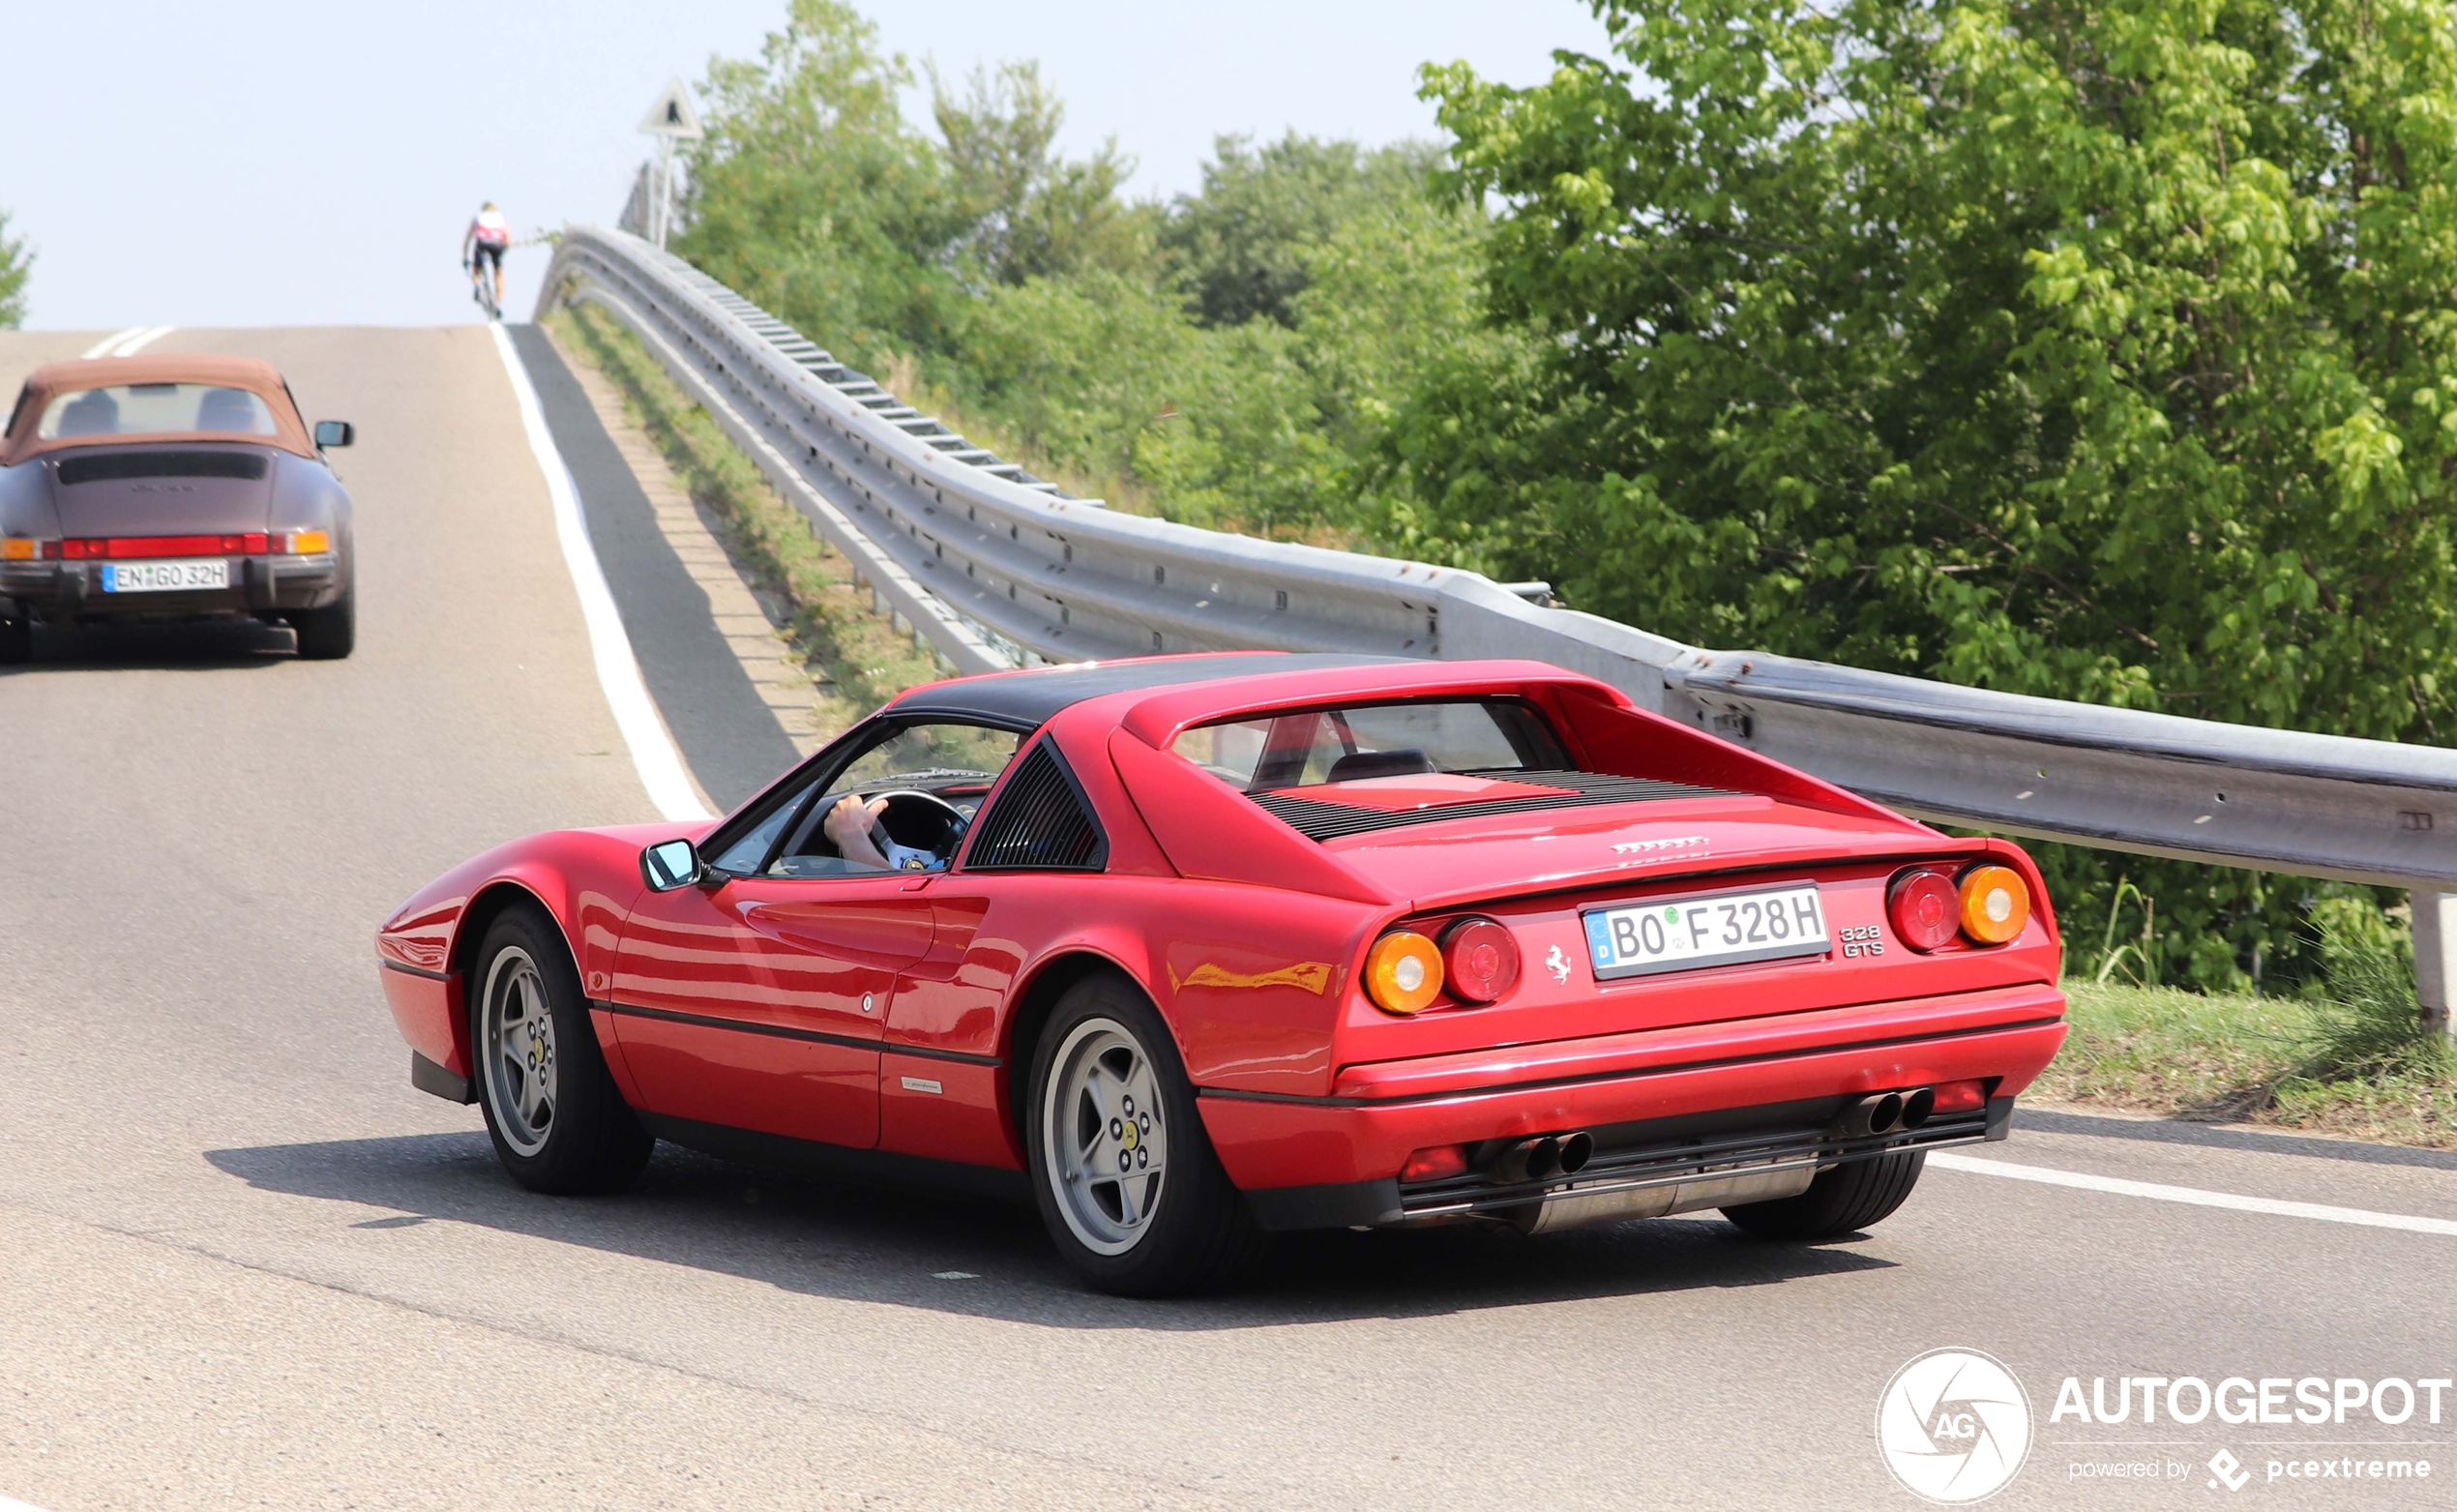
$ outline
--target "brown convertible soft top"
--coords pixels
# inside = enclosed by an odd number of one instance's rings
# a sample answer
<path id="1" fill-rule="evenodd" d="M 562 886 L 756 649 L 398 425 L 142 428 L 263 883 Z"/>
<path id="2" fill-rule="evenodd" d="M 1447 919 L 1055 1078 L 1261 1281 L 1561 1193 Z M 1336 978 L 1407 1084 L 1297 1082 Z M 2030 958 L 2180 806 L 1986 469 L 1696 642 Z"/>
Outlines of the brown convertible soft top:
<path id="1" fill-rule="evenodd" d="M 221 438 L 277 447 L 311 459 L 318 454 L 279 371 L 262 360 L 233 356 L 163 354 L 65 361 L 39 368 L 28 377 L 0 440 L 0 465 L 13 465 L 34 456 L 71 447 Z M 187 432 L 157 434 L 89 434 L 38 439 L 39 419 L 53 397 L 62 393 L 109 386 L 175 382 L 207 384 L 250 391 L 263 399 L 275 421 L 276 434 Z"/>

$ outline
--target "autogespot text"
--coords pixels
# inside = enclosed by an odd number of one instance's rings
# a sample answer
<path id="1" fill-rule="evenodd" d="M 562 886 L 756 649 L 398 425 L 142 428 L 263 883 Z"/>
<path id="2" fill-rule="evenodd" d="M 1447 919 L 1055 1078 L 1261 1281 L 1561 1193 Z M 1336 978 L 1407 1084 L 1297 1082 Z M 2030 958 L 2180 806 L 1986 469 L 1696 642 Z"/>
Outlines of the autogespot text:
<path id="1" fill-rule="evenodd" d="M 2191 1425 L 2212 1418 L 2230 1425 L 2343 1425 L 2367 1415 L 2373 1422 L 2394 1426 L 2417 1420 L 2434 1426 L 2442 1422 L 2444 1395 L 2455 1382 L 2449 1378 L 2362 1379 L 2354 1378 L 2225 1378 L 2213 1385 L 2200 1378 L 2133 1377 L 2092 1378 L 2087 1396 L 2080 1378 L 2064 1378 L 2050 1421 L 2114 1425 L 2130 1422 L 2138 1406 L 2141 1423 L 2169 1422 Z"/>

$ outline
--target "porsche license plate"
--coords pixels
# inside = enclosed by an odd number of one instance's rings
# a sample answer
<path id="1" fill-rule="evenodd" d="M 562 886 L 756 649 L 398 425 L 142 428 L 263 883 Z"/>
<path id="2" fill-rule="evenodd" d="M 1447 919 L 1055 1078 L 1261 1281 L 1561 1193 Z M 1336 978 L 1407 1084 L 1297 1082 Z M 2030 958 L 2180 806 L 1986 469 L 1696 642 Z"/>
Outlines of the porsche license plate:
<path id="1" fill-rule="evenodd" d="M 1825 953 L 1830 944 L 1817 886 L 1805 883 L 1747 892 L 1667 899 L 1583 913 L 1594 977 L 1600 980 Z"/>
<path id="2" fill-rule="evenodd" d="M 227 559 L 173 560 L 104 565 L 101 576 L 103 591 L 109 593 L 225 589 L 229 586 L 229 565 Z"/>

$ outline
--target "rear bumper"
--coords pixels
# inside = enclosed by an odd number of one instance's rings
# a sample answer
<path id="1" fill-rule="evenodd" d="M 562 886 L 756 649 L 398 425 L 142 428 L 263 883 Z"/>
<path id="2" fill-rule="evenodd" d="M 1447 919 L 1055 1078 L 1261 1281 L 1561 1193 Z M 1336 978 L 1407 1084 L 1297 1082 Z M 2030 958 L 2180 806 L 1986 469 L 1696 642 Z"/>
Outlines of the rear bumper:
<path id="1" fill-rule="evenodd" d="M 1827 1104 L 1739 1110 L 1714 1127 L 1680 1118 L 1609 1132 L 1622 1141 L 1571 1177 L 1507 1184 L 1473 1174 L 1404 1187 L 1397 1179 L 1254 1190 L 1245 1194 L 1261 1224 L 1274 1230 L 1417 1225 L 1466 1217 L 1510 1218 L 1551 1199 L 1574 1198 L 1584 1201 L 1739 1176 L 1762 1177 L 1784 1171 L 1807 1173 L 1842 1163 L 2006 1139 L 2016 1099 L 1998 1096 L 1977 1111 L 1935 1119 L 1915 1131 L 1854 1139 L 1839 1134 L 1825 1119 Z"/>
<path id="2" fill-rule="evenodd" d="M 0 564 L 0 605 L 14 617 L 31 613 L 45 619 L 163 618 L 221 614 L 238 615 L 326 608 L 341 595 L 344 575 L 337 553 L 233 557 L 230 588 L 189 592 L 104 593 L 99 562 L 44 560 Z"/>
<path id="3" fill-rule="evenodd" d="M 1305 1098 L 1203 1090 L 1199 1103 L 1210 1138 L 1228 1173 L 1270 1224 L 1294 1227 L 1395 1221 L 1398 1171 L 1415 1149 L 1580 1130 L 1597 1131 L 1599 1165 L 1618 1143 L 1603 1132 L 1630 1125 L 1630 1138 L 1702 1119 L 1733 1133 L 1731 1114 L 1745 1109 L 1785 1110 L 1781 1120 L 1801 1128 L 1828 1119 L 1852 1098 L 1878 1091 L 1971 1080 L 1988 1082 L 1992 1098 L 2008 1099 L 2026 1087 L 2053 1057 L 2065 1036 L 2062 994 L 2051 987 L 2033 986 L 1345 1068 L 1328 1097 Z M 1393 1200 L 1380 1218 L 1348 1216 L 1381 1198 Z"/>

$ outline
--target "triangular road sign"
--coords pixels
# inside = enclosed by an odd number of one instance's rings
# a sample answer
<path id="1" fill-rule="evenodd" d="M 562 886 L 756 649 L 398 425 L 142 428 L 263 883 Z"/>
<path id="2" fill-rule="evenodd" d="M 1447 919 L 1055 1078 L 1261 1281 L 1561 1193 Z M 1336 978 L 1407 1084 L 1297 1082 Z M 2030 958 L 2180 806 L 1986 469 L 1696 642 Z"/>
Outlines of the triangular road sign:
<path id="1" fill-rule="evenodd" d="M 637 129 L 643 133 L 686 139 L 698 139 L 704 136 L 704 130 L 686 87 L 679 78 L 670 80 Z"/>

